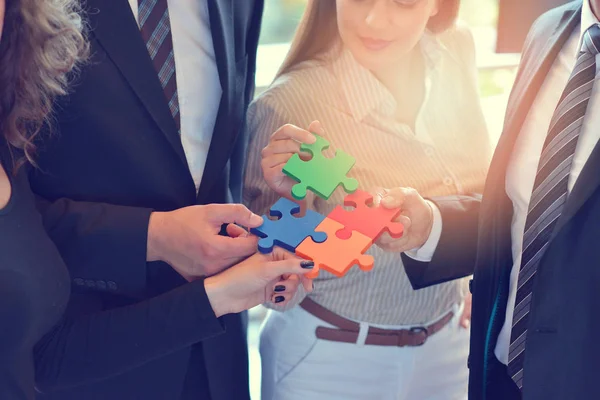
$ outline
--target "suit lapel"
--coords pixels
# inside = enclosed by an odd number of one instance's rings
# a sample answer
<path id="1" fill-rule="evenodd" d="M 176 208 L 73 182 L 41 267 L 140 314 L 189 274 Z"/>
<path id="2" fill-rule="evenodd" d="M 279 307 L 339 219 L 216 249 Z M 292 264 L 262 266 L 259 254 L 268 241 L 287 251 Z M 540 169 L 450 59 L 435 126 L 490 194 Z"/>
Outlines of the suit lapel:
<path id="1" fill-rule="evenodd" d="M 553 239 L 560 231 L 576 214 L 584 204 L 600 186 L 600 141 L 596 145 L 580 174 L 569 196 L 563 212 L 553 233 Z"/>
<path id="2" fill-rule="evenodd" d="M 212 138 L 207 160 L 198 194 L 199 203 L 206 197 L 217 179 L 222 178 L 222 172 L 229 157 L 230 151 L 235 142 L 237 133 L 241 122 L 236 119 L 233 113 L 235 102 L 240 100 L 235 98 L 236 88 L 236 61 L 234 35 L 234 11 L 233 0 L 208 0 L 209 17 L 216 60 L 222 92 L 222 96 L 215 124 L 215 130 Z"/>
<path id="3" fill-rule="evenodd" d="M 517 80 L 509 101 L 509 107 L 506 114 L 504 131 L 497 145 L 490 169 L 490 173 L 486 185 L 486 192 L 496 199 L 500 196 L 507 200 L 505 180 L 507 168 L 517 138 L 534 101 L 553 63 L 563 46 L 579 22 L 580 16 L 580 10 L 570 8 L 565 10 L 564 14 L 544 43 L 532 43 L 524 55 Z"/>
<path id="4" fill-rule="evenodd" d="M 173 118 L 168 107 L 161 85 L 127 0 L 112 0 L 108 1 L 96 0 L 88 0 L 86 8 L 92 34 L 97 40 L 120 71 L 165 136 L 171 146 L 187 166 L 184 150 Z"/>

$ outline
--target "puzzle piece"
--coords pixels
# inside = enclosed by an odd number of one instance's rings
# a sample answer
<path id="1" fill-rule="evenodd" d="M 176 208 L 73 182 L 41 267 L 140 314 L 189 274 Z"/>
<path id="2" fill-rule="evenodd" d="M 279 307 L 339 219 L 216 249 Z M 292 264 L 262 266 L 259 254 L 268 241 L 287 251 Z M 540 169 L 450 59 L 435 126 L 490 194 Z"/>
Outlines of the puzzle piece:
<path id="1" fill-rule="evenodd" d="M 310 153 L 313 157 L 307 161 L 303 161 L 298 154 L 294 154 L 286 164 L 283 169 L 284 173 L 300 183 L 293 186 L 292 191 L 292 195 L 295 199 L 300 200 L 304 199 L 308 188 L 324 199 L 328 199 L 337 187 L 341 184 L 347 193 L 353 193 L 358 187 L 358 180 L 345 176 L 355 164 L 355 159 L 341 150 L 337 150 L 334 158 L 328 158 L 323 155 L 323 151 L 329 147 L 329 142 L 315 134 L 317 140 L 313 145 L 301 144 L 301 151 Z"/>
<path id="2" fill-rule="evenodd" d="M 342 206 L 338 205 L 327 217 L 344 225 L 344 230 L 338 233 L 338 237 L 344 239 L 349 238 L 354 230 L 366 236 L 375 241 L 385 232 L 388 232 L 392 237 L 397 238 L 401 237 L 403 233 L 403 224 L 396 222 L 392 222 L 401 212 L 401 208 L 388 209 L 381 206 L 375 207 L 369 207 L 373 202 L 373 196 L 367 192 L 359 190 L 358 191 L 345 197 L 343 205 L 356 207 L 351 211 L 345 210 Z"/>
<path id="3" fill-rule="evenodd" d="M 312 210 L 307 210 L 305 216 L 301 217 L 293 216 L 300 212 L 300 206 L 292 201 L 285 198 L 280 198 L 270 209 L 269 215 L 280 218 L 277 220 L 270 220 L 267 216 L 263 216 L 263 224 L 256 228 L 251 228 L 251 232 L 261 238 L 258 243 L 258 248 L 261 253 L 270 253 L 275 245 L 279 246 L 291 252 L 295 252 L 297 246 L 309 236 L 316 242 L 321 243 L 328 239 L 326 234 L 322 232 L 316 232 L 315 229 L 326 217 Z"/>
<path id="4" fill-rule="evenodd" d="M 320 269 L 324 269 L 339 277 L 343 277 L 355 263 L 364 271 L 370 271 L 373 267 L 374 261 L 373 256 L 363 254 L 372 245 L 372 240 L 358 232 L 353 232 L 350 238 L 346 240 L 341 239 L 335 235 L 337 232 L 345 227 L 341 224 L 326 217 L 316 228 L 317 231 L 322 231 L 327 233 L 327 240 L 323 243 L 315 243 L 310 237 L 303 241 L 296 249 L 296 254 L 301 257 L 315 261 L 315 265 L 312 271 L 305 275 L 310 278 L 317 278 Z"/>

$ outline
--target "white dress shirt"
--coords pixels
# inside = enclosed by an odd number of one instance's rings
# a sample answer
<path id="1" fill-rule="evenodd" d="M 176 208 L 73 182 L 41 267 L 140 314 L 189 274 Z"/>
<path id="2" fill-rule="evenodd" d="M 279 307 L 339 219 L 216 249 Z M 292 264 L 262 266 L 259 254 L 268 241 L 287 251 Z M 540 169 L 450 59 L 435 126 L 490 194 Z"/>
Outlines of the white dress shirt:
<path id="1" fill-rule="evenodd" d="M 214 50 L 209 18 L 208 6 L 206 1 L 191 0 L 169 0 L 168 4 L 175 62 L 176 66 L 176 79 L 180 111 L 181 133 L 181 139 L 190 170 L 197 190 L 202 178 L 214 129 L 222 92 Z M 138 21 L 138 0 L 129 0 L 134 16 Z"/>
<path id="2" fill-rule="evenodd" d="M 514 211 L 511 230 L 513 265 L 510 278 L 509 295 L 505 322 L 498 339 L 495 354 L 500 362 L 507 365 L 513 317 L 522 252 L 525 225 L 539 160 L 553 114 L 575 64 L 584 32 L 593 25 L 600 23 L 592 11 L 588 0 L 584 0 L 580 27 L 574 31 L 560 52 L 550 70 L 531 108 L 516 142 L 512 156 L 507 167 L 506 182 L 506 193 L 512 202 Z M 600 129 L 594 128 L 600 126 L 600 113 L 589 112 L 600 107 L 600 83 L 595 82 L 574 157 L 567 190 L 572 190 L 586 162 L 600 138 Z M 418 257 L 414 256 L 417 250 L 406 253 L 419 261 L 430 261 L 439 241 L 439 233 L 431 235 L 426 244 L 418 250 Z M 438 211 L 434 216 L 434 231 L 441 232 L 441 216 Z M 596 55 L 597 73 L 600 69 L 600 55 Z M 600 80 L 600 75 L 596 74 L 596 80 Z"/>

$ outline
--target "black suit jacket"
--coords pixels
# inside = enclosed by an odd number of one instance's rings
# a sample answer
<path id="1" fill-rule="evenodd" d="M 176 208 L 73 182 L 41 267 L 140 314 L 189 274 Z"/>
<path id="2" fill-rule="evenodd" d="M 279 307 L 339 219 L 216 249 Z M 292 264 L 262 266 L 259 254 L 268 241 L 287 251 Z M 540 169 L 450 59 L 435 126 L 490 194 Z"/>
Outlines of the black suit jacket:
<path id="1" fill-rule="evenodd" d="M 184 282 L 167 264 L 159 263 L 146 264 L 146 244 L 149 215 L 153 210 L 166 211 L 197 204 L 241 202 L 242 175 L 247 141 L 242 133 L 245 113 L 254 91 L 255 60 L 263 7 L 263 0 L 207 0 L 216 59 L 223 93 L 203 178 L 197 195 L 178 133 L 153 66 L 127 0 L 86 0 L 85 6 L 91 31 L 91 59 L 77 78 L 71 94 L 58 103 L 54 135 L 40 143 L 39 169 L 30 177 L 32 188 L 39 197 L 45 224 L 70 269 L 75 292 L 69 305 L 69 315 L 78 315 L 128 304 L 165 292 Z M 196 346 L 164 357 L 114 379 L 56 395 L 48 398 L 65 399 L 178 399 L 188 371 L 192 382 L 195 371 L 201 373 L 205 366 L 212 400 L 249 399 L 245 325 L 241 315 L 230 315 L 223 318 L 227 333 Z"/>
<path id="2" fill-rule="evenodd" d="M 505 191 L 506 169 L 516 140 L 534 100 L 560 50 L 580 21 L 581 0 L 550 11 L 538 19 L 532 28 L 524 48 L 522 61 L 510 99 L 503 134 L 498 144 L 487 181 L 482 203 L 473 198 L 449 199 L 439 203 L 443 217 L 442 239 L 431 263 L 425 265 L 406 259 L 408 272 L 416 288 L 471 274 L 474 265 L 472 330 L 470 360 L 470 399 L 498 399 L 498 390 L 491 375 L 495 358 L 494 352 L 499 332 L 504 324 L 510 273 L 513 263 L 511 245 L 512 204 Z M 573 400 L 597 398 L 597 368 L 600 351 L 598 311 L 600 307 L 600 209 L 600 144 L 597 144 L 576 182 L 537 271 L 531 307 L 525 356 L 523 400 Z M 588 109 L 588 113 L 600 110 Z"/>

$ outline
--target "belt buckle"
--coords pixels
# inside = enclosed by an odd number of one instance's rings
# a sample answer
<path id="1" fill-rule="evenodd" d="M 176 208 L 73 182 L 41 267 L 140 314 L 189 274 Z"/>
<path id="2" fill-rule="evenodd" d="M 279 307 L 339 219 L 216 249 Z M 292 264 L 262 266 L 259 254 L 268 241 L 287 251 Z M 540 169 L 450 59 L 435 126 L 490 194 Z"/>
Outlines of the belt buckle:
<path id="1" fill-rule="evenodd" d="M 422 341 L 414 346 L 418 347 L 424 345 L 429 335 L 428 329 L 425 327 L 413 327 L 408 330 L 410 331 L 412 335 L 416 335 L 422 333 L 424 334 L 424 337 Z"/>

